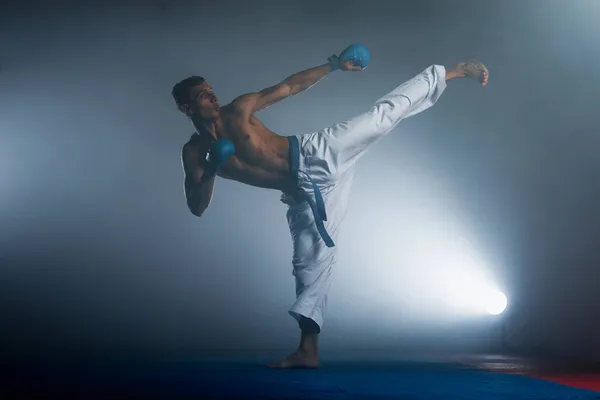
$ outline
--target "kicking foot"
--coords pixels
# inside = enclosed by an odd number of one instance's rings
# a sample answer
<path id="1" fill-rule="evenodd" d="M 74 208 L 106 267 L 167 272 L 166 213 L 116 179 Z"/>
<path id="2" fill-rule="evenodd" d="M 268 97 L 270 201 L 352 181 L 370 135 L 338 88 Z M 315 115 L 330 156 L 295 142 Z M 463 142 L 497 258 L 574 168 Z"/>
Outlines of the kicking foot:
<path id="1" fill-rule="evenodd" d="M 476 79 L 484 88 L 487 84 L 489 79 L 489 72 L 486 66 L 482 63 L 478 61 L 474 60 L 469 60 L 471 61 L 462 62 L 458 64 L 454 70 L 457 76 L 463 77 L 465 76 L 470 77 Z"/>
<path id="2" fill-rule="evenodd" d="M 267 368 L 282 369 L 292 369 L 301 368 L 314 369 L 319 367 L 319 362 L 318 355 L 314 354 L 310 354 L 303 352 L 297 351 L 284 359 L 280 361 L 267 364 Z"/>

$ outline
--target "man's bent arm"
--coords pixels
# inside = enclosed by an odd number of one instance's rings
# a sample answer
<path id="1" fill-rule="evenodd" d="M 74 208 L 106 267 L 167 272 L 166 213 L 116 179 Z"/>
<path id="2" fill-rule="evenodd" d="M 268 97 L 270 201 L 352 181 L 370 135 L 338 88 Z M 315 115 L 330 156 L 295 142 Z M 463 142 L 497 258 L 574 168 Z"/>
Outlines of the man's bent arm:
<path id="1" fill-rule="evenodd" d="M 195 216 L 200 217 L 211 203 L 214 189 L 215 176 L 206 174 L 200 163 L 199 157 L 195 149 L 191 148 L 184 148 L 182 156 L 183 166 L 185 174 L 185 192 L 187 205 L 189 209 Z"/>
<path id="2" fill-rule="evenodd" d="M 193 214 L 198 217 L 201 217 L 210 204 L 212 199 L 214 187 L 215 177 L 213 176 L 202 181 L 198 184 L 193 184 L 189 186 L 189 190 L 186 186 L 186 198 L 188 207 Z"/>
<path id="3" fill-rule="evenodd" d="M 248 110 L 253 113 L 266 108 L 286 98 L 297 94 L 309 88 L 325 77 L 331 70 L 330 63 L 322 65 L 304 70 L 291 75 L 278 84 L 264 89 L 259 92 L 243 95 L 234 100 L 232 104 L 237 108 Z"/>

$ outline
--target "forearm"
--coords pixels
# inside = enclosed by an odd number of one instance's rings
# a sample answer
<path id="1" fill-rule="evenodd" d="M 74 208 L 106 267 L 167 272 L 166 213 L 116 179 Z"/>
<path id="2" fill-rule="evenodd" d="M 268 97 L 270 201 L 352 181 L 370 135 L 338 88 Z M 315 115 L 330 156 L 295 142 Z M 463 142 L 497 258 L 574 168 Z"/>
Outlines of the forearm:
<path id="1" fill-rule="evenodd" d="M 331 70 L 329 63 L 328 63 L 305 70 L 294 74 L 285 79 L 282 84 L 289 86 L 291 91 L 291 95 L 294 95 L 303 91 L 309 88 L 325 77 Z"/>
<path id="2" fill-rule="evenodd" d="M 200 217 L 210 204 L 213 194 L 214 184 L 215 180 L 215 176 L 211 176 L 201 180 L 199 184 L 194 186 L 188 193 L 187 199 L 187 203 L 190 210 L 196 216 Z"/>

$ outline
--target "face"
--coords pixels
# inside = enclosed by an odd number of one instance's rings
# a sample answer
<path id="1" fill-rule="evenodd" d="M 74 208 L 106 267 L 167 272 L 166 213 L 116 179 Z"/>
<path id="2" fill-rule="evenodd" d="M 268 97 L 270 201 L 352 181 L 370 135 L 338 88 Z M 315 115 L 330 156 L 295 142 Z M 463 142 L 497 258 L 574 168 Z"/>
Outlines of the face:
<path id="1" fill-rule="evenodd" d="M 200 85 L 192 87 L 189 92 L 190 98 L 189 108 L 185 111 L 188 115 L 198 117 L 204 120 L 214 120 L 218 118 L 220 107 L 218 103 L 218 100 L 211 87 L 208 83 L 205 82 Z"/>

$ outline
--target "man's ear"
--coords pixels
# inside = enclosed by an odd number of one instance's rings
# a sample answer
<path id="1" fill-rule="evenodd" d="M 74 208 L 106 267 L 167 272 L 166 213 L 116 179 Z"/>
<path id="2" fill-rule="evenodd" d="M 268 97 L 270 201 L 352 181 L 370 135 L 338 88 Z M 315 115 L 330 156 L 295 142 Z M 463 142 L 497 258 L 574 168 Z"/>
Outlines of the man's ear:
<path id="1" fill-rule="evenodd" d="M 183 104 L 179 106 L 180 111 L 187 116 L 190 117 L 192 116 L 192 111 L 188 104 Z"/>

